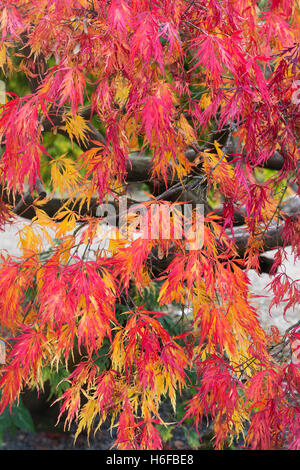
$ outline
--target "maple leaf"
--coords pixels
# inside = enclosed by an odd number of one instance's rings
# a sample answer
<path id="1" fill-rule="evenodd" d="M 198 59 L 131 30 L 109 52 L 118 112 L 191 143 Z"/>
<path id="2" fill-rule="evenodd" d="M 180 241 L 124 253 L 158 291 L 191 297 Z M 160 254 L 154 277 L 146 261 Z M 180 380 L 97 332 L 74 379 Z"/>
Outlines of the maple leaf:
<path id="1" fill-rule="evenodd" d="M 197 431 L 202 422 L 203 414 L 216 418 L 215 428 L 216 438 L 215 446 L 219 449 L 223 447 L 227 436 L 235 432 L 238 434 L 243 431 L 243 421 L 241 415 L 239 421 L 235 422 L 235 410 L 239 405 L 239 400 L 238 387 L 242 386 L 234 379 L 231 368 L 227 363 L 217 356 L 213 356 L 199 364 L 198 374 L 202 376 L 202 384 L 194 396 L 189 402 L 187 406 L 187 411 L 184 419 L 194 417 Z"/>
<path id="2" fill-rule="evenodd" d="M 59 106 L 61 106 L 68 102 L 70 103 L 72 114 L 75 115 L 77 111 L 79 105 L 83 106 L 83 98 L 85 90 L 86 84 L 85 79 L 80 69 L 81 68 L 74 68 L 67 67 L 60 69 L 64 75 L 59 88 L 58 91 L 60 97 Z"/>
<path id="3" fill-rule="evenodd" d="M 215 448 L 220 449 L 241 436 L 250 449 L 299 448 L 299 373 L 297 346 L 299 335 L 297 325 L 284 334 L 265 332 L 252 301 L 248 269 L 260 269 L 261 253 L 268 247 L 270 228 L 278 224 L 280 245 L 271 272 L 272 307 L 284 302 L 283 314 L 300 303 L 299 284 L 280 270 L 289 244 L 297 261 L 300 253 L 299 216 L 285 211 L 284 196 L 292 193 L 288 184 L 297 182 L 299 154 L 299 114 L 297 86 L 299 75 L 299 2 L 276 0 L 265 2 L 211 0 L 201 3 L 181 1 L 115 0 L 106 3 L 83 0 L 20 2 L 9 0 L 3 3 L 0 15 L 0 67 L 9 88 L 25 82 L 20 96 L 7 90 L 0 111 L 1 160 L 0 165 L 0 229 L 9 221 L 10 211 L 33 219 L 18 234 L 22 255 L 14 259 L 4 252 L 0 256 L 0 328 L 9 348 L 6 364 L 0 367 L 1 410 L 17 401 L 24 387 L 43 389 L 43 366 L 53 370 L 73 364 L 61 401 L 60 418 L 65 417 L 65 426 L 78 425 L 76 433 L 97 431 L 107 418 L 117 430 L 116 446 L 121 450 L 160 449 L 163 445 L 156 424 L 164 424 L 159 412 L 163 400 L 168 398 L 175 411 L 177 399 L 184 387 L 191 394 L 186 407 L 186 418 L 193 418 L 198 428 L 205 414 L 213 420 Z M 109 232 L 108 248 L 102 249 L 102 217 L 95 217 L 102 202 L 119 201 L 137 174 L 153 193 L 145 203 L 133 205 L 124 224 L 120 210 L 120 227 Z M 145 306 L 147 287 L 159 284 L 155 301 L 171 310 L 173 301 L 182 304 L 181 334 L 174 336 L 168 317 Z M 191 195 L 195 204 L 205 199 L 205 215 L 197 226 L 196 210 L 183 218 L 180 210 Z M 53 136 L 50 146 L 47 132 L 70 139 L 72 149 L 67 155 Z M 275 349 L 290 343 L 292 353 L 279 359 Z M 281 163 L 272 175 L 259 167 L 272 166 L 279 154 Z M 244 229 L 236 229 L 235 209 L 243 213 Z M 192 392 L 188 374 L 197 375 L 197 388 Z M 50 194 L 42 200 L 39 180 Z"/>
<path id="4" fill-rule="evenodd" d="M 108 19 L 111 26 L 111 30 L 117 32 L 117 37 L 122 37 L 130 28 L 131 30 L 132 22 L 133 18 L 132 17 L 131 7 L 121 0 L 113 0 L 110 5 L 108 11 Z"/>
<path id="5" fill-rule="evenodd" d="M 8 360 L 8 365 L 3 368 L 0 383 L 0 387 L 2 390 L 2 397 L 0 409 L 2 413 L 4 409 L 9 403 L 10 409 L 19 398 L 24 385 L 33 382 L 39 387 L 43 386 L 42 375 L 42 366 L 48 351 L 43 347 L 47 340 L 42 332 L 30 327 L 24 325 L 22 328 L 22 333 L 16 338 L 15 343 L 9 353 Z"/>
<path id="6" fill-rule="evenodd" d="M 158 32 L 159 25 L 154 16 L 153 17 L 149 11 L 143 11 L 137 17 L 134 26 L 134 32 L 131 38 L 131 61 L 138 57 L 146 64 L 155 60 L 159 65 L 163 73 L 164 70 L 163 63 L 163 51 Z"/>
<path id="7" fill-rule="evenodd" d="M 65 421 L 65 427 L 70 426 L 75 417 L 78 417 L 81 402 L 82 398 L 82 391 L 85 384 L 90 385 L 95 378 L 98 371 L 98 368 L 93 361 L 88 360 L 82 361 L 77 365 L 72 373 L 66 380 L 70 383 L 70 387 L 65 391 L 63 395 L 56 400 L 57 401 L 63 400 L 60 410 L 58 421 L 62 416 L 65 411 L 67 414 Z"/>
<path id="8" fill-rule="evenodd" d="M 118 445 L 118 450 L 135 450 L 139 449 L 136 436 L 136 424 L 134 415 L 132 407 L 129 401 L 128 397 L 124 392 L 123 397 L 123 410 L 120 414 L 118 426 L 118 430 L 117 437 L 116 441 L 114 445 Z"/>
<path id="9" fill-rule="evenodd" d="M 64 154 L 59 157 L 51 162 L 51 183 L 53 187 L 53 191 L 59 191 L 63 197 L 66 193 L 73 193 L 79 187 L 80 177 L 80 173 L 76 167 L 76 163 L 70 158 L 66 157 L 66 154 Z"/>
<path id="10" fill-rule="evenodd" d="M 86 122 L 83 117 L 78 114 L 73 115 L 69 113 L 70 114 L 67 114 L 65 118 L 66 122 L 66 129 L 70 137 L 71 141 L 73 141 L 73 137 L 75 137 L 78 143 L 83 142 L 83 143 L 87 143 L 87 138 L 86 133 L 88 130 L 88 126 Z"/>
<path id="11" fill-rule="evenodd" d="M 7 36 L 18 38 L 20 34 L 21 34 L 25 27 L 22 17 L 18 9 L 12 2 L 7 2 L 7 6 L 4 6 L 2 11 L 0 20 L 2 36 L 5 40 Z"/>

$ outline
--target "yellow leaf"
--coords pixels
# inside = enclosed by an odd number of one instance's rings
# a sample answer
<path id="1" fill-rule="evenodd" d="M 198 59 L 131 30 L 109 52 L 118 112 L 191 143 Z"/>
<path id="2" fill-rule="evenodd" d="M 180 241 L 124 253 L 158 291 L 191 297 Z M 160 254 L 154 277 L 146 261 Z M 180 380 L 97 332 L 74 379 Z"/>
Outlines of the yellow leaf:
<path id="1" fill-rule="evenodd" d="M 33 254 L 41 251 L 42 247 L 42 239 L 40 235 L 36 233 L 35 234 L 34 228 L 30 225 L 23 227 L 18 233 L 19 233 L 19 239 L 18 246 L 22 249 L 24 256 L 29 256 Z"/>
<path id="2" fill-rule="evenodd" d="M 36 207 L 35 208 L 36 215 L 32 220 L 32 222 L 34 222 L 42 226 L 47 227 L 54 229 L 56 226 L 55 222 L 51 219 L 46 212 Z"/>
<path id="3" fill-rule="evenodd" d="M 76 164 L 73 160 L 64 156 L 67 154 L 63 154 L 62 156 L 52 162 L 51 163 L 51 183 L 53 187 L 53 191 L 59 191 L 62 197 L 67 193 L 78 190 L 81 177 Z"/>
<path id="4" fill-rule="evenodd" d="M 191 144 L 191 143 L 196 141 L 196 137 L 194 131 L 194 130 L 190 124 L 188 122 L 183 113 L 182 113 L 178 122 L 177 123 L 178 126 L 187 144 Z"/>
<path id="5" fill-rule="evenodd" d="M 90 434 L 91 428 L 94 420 L 97 415 L 98 411 L 98 407 L 97 400 L 92 400 L 94 399 L 89 398 L 87 402 L 83 407 L 80 413 L 79 418 L 79 424 L 77 429 L 76 432 L 74 440 L 76 441 L 77 438 L 80 433 L 83 429 L 87 429 L 88 439 Z"/>
<path id="6" fill-rule="evenodd" d="M 76 213 L 73 212 L 68 209 L 64 210 L 59 211 L 55 217 L 55 220 L 61 220 L 61 221 L 56 227 L 56 238 L 60 238 L 65 235 L 68 231 L 69 232 L 73 231 L 76 227 L 76 222 L 79 217 Z"/>
<path id="7" fill-rule="evenodd" d="M 2 47 L 0 49 L 0 69 L 1 67 L 3 71 L 4 70 L 4 66 L 6 63 L 6 57 L 7 59 L 6 52 L 6 48 L 5 44 L 2 44 Z"/>
<path id="8" fill-rule="evenodd" d="M 129 93 L 131 85 L 128 80 L 124 77 L 118 74 L 114 81 L 115 89 L 116 89 L 115 94 L 115 100 L 120 106 L 124 106 L 126 103 Z"/>
<path id="9" fill-rule="evenodd" d="M 73 137 L 75 137 L 78 142 L 86 143 L 87 142 L 87 138 L 86 133 L 88 131 L 88 127 L 87 123 L 83 117 L 81 115 L 77 114 L 72 114 L 70 111 L 65 117 L 65 121 L 66 125 L 65 128 L 67 131 L 71 141 L 73 142 Z"/>
<path id="10" fill-rule="evenodd" d="M 131 151 L 139 150 L 138 136 L 137 135 L 136 131 L 138 126 L 134 117 L 132 117 L 127 120 L 125 127 L 126 132 L 128 139 L 128 145 Z"/>
<path id="11" fill-rule="evenodd" d="M 199 100 L 199 105 L 202 110 L 207 109 L 211 103 L 211 96 L 209 94 L 205 93 L 201 96 L 200 102 Z"/>

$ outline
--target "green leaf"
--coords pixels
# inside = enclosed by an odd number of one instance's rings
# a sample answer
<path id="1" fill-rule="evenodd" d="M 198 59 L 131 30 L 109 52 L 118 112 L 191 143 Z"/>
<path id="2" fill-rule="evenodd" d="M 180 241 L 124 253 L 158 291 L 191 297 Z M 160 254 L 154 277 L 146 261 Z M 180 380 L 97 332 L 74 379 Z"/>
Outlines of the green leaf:
<path id="1" fill-rule="evenodd" d="M 157 428 L 162 439 L 165 443 L 169 441 L 172 438 L 173 434 L 173 427 L 171 426 L 156 425 L 156 429 Z"/>
<path id="2" fill-rule="evenodd" d="M 185 433 L 186 434 L 186 438 L 190 447 L 191 447 L 194 449 L 195 449 L 199 448 L 200 444 L 200 440 L 198 435 L 196 431 L 192 430 Z"/>
<path id="3" fill-rule="evenodd" d="M 48 375 L 47 379 L 49 380 L 50 387 L 50 391 L 48 399 L 49 400 L 53 397 L 62 395 L 69 387 L 69 383 L 65 380 L 70 374 L 66 369 L 65 367 L 60 367 L 58 371 L 54 371 L 50 369 L 48 369 Z M 45 377 L 47 374 L 47 372 L 45 372 Z"/>
<path id="4" fill-rule="evenodd" d="M 4 432 L 6 430 L 10 428 L 12 424 L 12 420 L 11 415 L 9 409 L 9 407 L 6 407 L 0 416 L 0 434 Z"/>
<path id="5" fill-rule="evenodd" d="M 98 351 L 98 354 L 93 356 L 94 363 L 99 367 L 101 372 L 108 369 L 110 364 L 109 359 L 110 344 L 108 340 L 106 339 L 105 338 L 101 347 Z"/>
<path id="6" fill-rule="evenodd" d="M 24 430 L 31 432 L 34 432 L 35 430 L 34 424 L 31 416 L 27 408 L 21 403 L 20 404 L 20 405 L 12 409 L 11 416 L 12 422 L 15 427 L 19 429 Z"/>
<path id="7" fill-rule="evenodd" d="M 28 410 L 20 400 L 19 405 L 14 406 L 10 412 L 9 406 L 6 407 L 0 416 L 0 445 L 5 431 L 9 430 L 13 435 L 17 429 L 25 430 L 30 432 L 34 432 L 35 430 L 34 424 L 31 416 Z"/>
<path id="8" fill-rule="evenodd" d="M 186 411 L 185 410 L 184 404 L 182 402 L 178 402 L 176 408 L 176 417 L 178 421 L 181 421 L 185 415 Z"/>

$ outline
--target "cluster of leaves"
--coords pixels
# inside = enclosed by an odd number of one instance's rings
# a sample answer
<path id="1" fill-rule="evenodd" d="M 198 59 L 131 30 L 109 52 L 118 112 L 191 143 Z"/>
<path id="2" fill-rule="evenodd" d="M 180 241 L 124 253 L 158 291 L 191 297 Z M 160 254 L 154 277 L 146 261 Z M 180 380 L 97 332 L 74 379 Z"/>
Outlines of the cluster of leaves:
<path id="1" fill-rule="evenodd" d="M 0 446 L 2 445 L 4 433 L 9 431 L 13 434 L 18 430 L 33 432 L 35 431 L 34 423 L 30 414 L 28 410 L 20 400 L 20 403 L 12 408 L 6 407 L 0 416 Z"/>
<path id="2" fill-rule="evenodd" d="M 0 134 L 5 147 L 0 163 L 1 187 L 15 196 L 27 187 L 33 194 L 42 178 L 42 165 L 50 167 L 51 195 L 43 200 L 36 198 L 32 205 L 36 215 L 32 223 L 20 232 L 20 246 L 24 255 L 16 260 L 2 253 L 0 261 L 0 324 L 9 346 L 6 364 L 1 367 L 1 413 L 19 399 L 25 386 L 43 389 L 46 368 L 54 373 L 62 365 L 72 368 L 62 390 L 60 415 L 68 427 L 75 419 L 78 431 L 98 429 L 107 418 L 117 429 L 116 445 L 120 449 L 160 449 L 163 443 L 157 425 L 163 424 L 159 405 L 167 396 L 175 410 L 177 395 L 190 386 L 189 375 L 191 371 L 198 377 L 192 398 L 186 403 L 184 419 L 192 419 L 198 430 L 205 415 L 213 419 L 214 445 L 218 450 L 244 434 L 246 446 L 253 449 L 300 448 L 299 365 L 290 356 L 281 361 L 270 351 L 283 340 L 275 331 L 267 335 L 251 302 L 247 269 L 257 268 L 265 233 L 278 211 L 283 198 L 273 191 L 283 181 L 296 182 L 300 111 L 294 99 L 294 84 L 299 74 L 299 3 L 282 0 L 259 2 L 252 0 L 160 0 L 64 0 L 0 0 L 0 66 L 4 74 L 24 73 L 32 87 L 31 93 L 19 97 L 10 90 L 0 116 Z M 94 240 L 101 235 L 99 219 L 79 212 L 96 195 L 100 203 L 110 197 L 118 199 L 125 187 L 131 151 L 146 151 L 151 157 L 151 177 L 168 184 L 171 178 L 183 185 L 201 168 L 201 181 L 205 181 L 207 191 L 218 191 L 223 201 L 224 217 L 209 212 L 203 219 L 204 245 L 197 250 L 183 229 L 177 205 L 154 197 L 145 202 L 143 215 L 130 214 L 127 239 L 116 230 L 111 236 L 108 250 L 96 249 L 94 259 L 86 258 Z M 132 298 L 132 289 L 141 295 L 157 281 L 161 282 L 156 301 L 162 307 L 174 302 L 192 307 L 193 318 L 179 335 L 168 328 L 167 313 L 151 310 Z M 274 304 L 287 299 L 289 309 L 300 302 L 300 288 L 283 275 L 273 279 Z M 234 210 L 243 205 L 248 239 L 244 260 L 239 258 L 232 234 Z M 73 155 L 53 156 L 43 133 L 64 134 L 83 149 Z M 207 143 L 217 121 L 219 131 L 228 125 L 241 150 L 234 155 L 226 155 L 218 141 L 212 146 Z M 292 245 L 297 260 L 300 254 L 299 218 L 281 218 L 277 222 L 282 225 L 284 243 Z M 254 169 L 263 165 L 279 150 L 285 161 L 276 177 L 257 182 Z M 49 199 L 58 192 L 66 198 L 53 218 L 44 210 Z M 173 256 L 164 272 L 156 278 L 151 267 L 157 251 L 159 260 Z M 151 214 L 158 209 L 172 211 L 173 218 L 158 217 L 158 227 L 150 226 Z M 3 225 L 12 214 L 1 200 L 0 219 Z M 299 339 L 296 326 L 287 336 L 293 348 Z M 86 104 L 99 130 L 91 132 L 91 121 L 86 119 Z M 157 233 L 156 237 L 141 237 L 139 226 Z M 187 147 L 193 147 L 197 157 L 193 163 L 186 156 Z M 285 248 L 277 253 L 275 267 L 281 266 Z M 115 311 L 120 301 L 127 306 L 122 313 Z M 184 235 L 179 239 L 174 235 L 179 228 Z M 50 246 L 45 257 L 44 239 Z M 83 256 L 78 256 L 79 246 L 84 246 Z M 171 237 L 162 236 L 168 229 Z"/>

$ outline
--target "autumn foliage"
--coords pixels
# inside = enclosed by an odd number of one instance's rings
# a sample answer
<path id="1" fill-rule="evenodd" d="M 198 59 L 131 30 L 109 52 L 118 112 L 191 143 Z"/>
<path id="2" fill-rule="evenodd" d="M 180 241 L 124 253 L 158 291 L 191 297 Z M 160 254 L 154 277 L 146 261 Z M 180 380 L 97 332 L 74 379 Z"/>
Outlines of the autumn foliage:
<path id="1" fill-rule="evenodd" d="M 0 2 L 0 65 L 3 81 L 20 73 L 26 77 L 30 92 L 21 97 L 8 88 L 0 116 L 1 155 L 0 174 L 2 197 L 0 204 L 1 228 L 29 205 L 34 212 L 32 223 L 19 232 L 22 257 L 13 258 L 3 251 L 0 260 L 0 316 L 1 338 L 7 343 L 7 362 L 0 368 L 1 411 L 17 402 L 26 387 L 43 390 L 46 366 L 55 372 L 62 364 L 70 370 L 64 393 L 58 399 L 61 405 L 60 417 L 67 426 L 76 421 L 77 432 L 98 430 L 107 419 L 117 428 L 116 446 L 120 449 L 161 449 L 163 445 L 157 425 L 162 423 L 160 404 L 168 398 L 174 408 L 182 392 L 190 389 L 184 420 L 191 418 L 198 430 L 208 417 L 213 423 L 215 449 L 222 449 L 241 437 L 247 449 L 300 449 L 300 374 L 297 344 L 300 340 L 299 323 L 282 335 L 273 327 L 271 333 L 262 329 L 259 314 L 251 302 L 247 270 L 260 268 L 260 259 L 275 221 L 280 235 L 270 280 L 274 306 L 286 301 L 286 308 L 299 308 L 300 286 L 278 270 L 284 259 L 286 246 L 291 246 L 296 260 L 300 257 L 300 214 L 284 212 L 284 201 L 291 184 L 298 181 L 300 107 L 295 83 L 299 80 L 300 34 L 300 2 L 287 0 L 127 0 L 4 0 Z M 92 206 L 110 201 L 117 205 L 125 191 L 136 161 L 148 157 L 150 166 L 143 178 L 157 193 L 146 196 L 144 217 L 150 228 L 150 213 L 156 207 L 174 209 L 169 238 L 160 234 L 165 218 L 160 219 L 157 237 L 138 237 L 137 213 L 130 213 L 127 238 L 116 230 L 104 250 L 99 240 L 104 232 Z M 205 207 L 203 231 L 204 242 L 200 249 L 187 249 L 188 237 L 175 238 L 174 231 L 182 223 L 176 203 L 167 197 L 177 188 L 195 190 L 201 200 L 220 200 L 223 212 Z M 53 156 L 46 143 L 46 134 L 63 135 L 81 149 L 73 159 L 70 155 Z M 182 306 L 182 330 L 174 332 L 164 321 L 173 302 Z M 259 181 L 257 169 L 266 167 L 276 152 L 282 157 L 281 168 Z M 237 210 L 243 210 L 245 244 L 242 250 L 237 242 L 234 217 Z M 151 309 L 143 299 L 148 289 L 155 293 L 158 307 Z M 55 212 L 47 210 L 58 195 L 62 204 Z M 289 354 L 277 354 L 282 345 L 288 345 Z M 88 256 L 96 239 L 98 244 L 93 257 Z M 235 148 L 228 146 L 228 139 L 235 143 Z"/>

